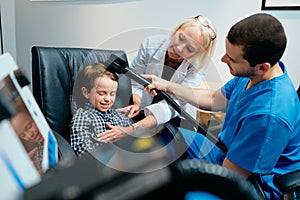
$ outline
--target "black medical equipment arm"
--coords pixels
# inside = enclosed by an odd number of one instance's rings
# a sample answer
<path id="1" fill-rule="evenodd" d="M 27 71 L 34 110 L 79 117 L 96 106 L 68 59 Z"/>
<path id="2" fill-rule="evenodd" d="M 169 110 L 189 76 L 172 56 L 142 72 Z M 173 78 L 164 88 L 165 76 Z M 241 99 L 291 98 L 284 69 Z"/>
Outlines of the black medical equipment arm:
<path id="1" fill-rule="evenodd" d="M 216 144 L 217 147 L 225 153 L 227 153 L 228 150 L 225 144 L 221 141 L 199 124 L 197 120 L 195 119 L 189 114 L 179 105 L 164 91 L 155 89 L 158 95 L 161 95 L 166 101 L 169 105 L 170 105 L 194 127 L 197 128 L 197 132 L 200 133 L 206 137 L 212 142 Z M 117 56 L 112 54 L 110 60 L 109 58 L 110 63 L 106 63 L 106 69 L 114 73 L 121 74 L 123 74 L 145 87 L 150 84 L 151 84 L 148 80 L 141 76 L 140 74 L 136 73 L 130 69 L 129 68 L 126 61 Z"/>

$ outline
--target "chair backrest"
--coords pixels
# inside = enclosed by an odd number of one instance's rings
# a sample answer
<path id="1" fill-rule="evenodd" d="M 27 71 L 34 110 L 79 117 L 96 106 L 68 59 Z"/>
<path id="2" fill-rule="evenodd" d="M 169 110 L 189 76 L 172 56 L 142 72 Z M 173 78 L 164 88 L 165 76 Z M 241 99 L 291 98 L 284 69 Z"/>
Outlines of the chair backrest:
<path id="1" fill-rule="evenodd" d="M 54 133 L 57 133 L 65 138 L 69 143 L 70 141 L 69 125 L 72 115 L 72 99 L 73 85 L 79 71 L 87 65 L 99 62 L 105 63 L 109 62 L 109 58 L 112 53 L 123 59 L 127 62 L 127 58 L 124 51 L 114 50 L 93 49 L 81 48 L 47 47 L 35 46 L 31 48 L 32 58 L 32 86 L 33 94 L 50 127 Z M 127 106 L 129 102 L 132 93 L 131 90 L 131 83 L 130 79 L 123 75 L 119 75 L 119 86 L 115 103 L 113 107 L 116 108 Z"/>
<path id="2" fill-rule="evenodd" d="M 297 93 L 300 101 L 300 84 L 297 90 Z"/>

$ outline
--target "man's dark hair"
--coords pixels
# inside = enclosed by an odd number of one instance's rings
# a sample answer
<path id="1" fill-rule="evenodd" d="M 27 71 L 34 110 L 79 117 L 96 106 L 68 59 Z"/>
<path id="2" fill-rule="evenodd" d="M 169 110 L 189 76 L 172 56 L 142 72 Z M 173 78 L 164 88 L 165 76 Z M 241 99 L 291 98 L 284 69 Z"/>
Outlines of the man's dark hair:
<path id="1" fill-rule="evenodd" d="M 287 41 L 284 29 L 282 25 L 276 18 L 269 14 L 259 13 L 250 16 L 238 22 L 232 26 L 227 36 L 229 42 L 234 45 L 239 45 L 243 46 L 244 53 L 243 58 L 249 62 L 251 66 L 255 66 L 255 65 L 260 63 L 267 62 L 271 64 L 271 66 L 275 65 L 281 58 L 284 52 L 286 47 Z"/>

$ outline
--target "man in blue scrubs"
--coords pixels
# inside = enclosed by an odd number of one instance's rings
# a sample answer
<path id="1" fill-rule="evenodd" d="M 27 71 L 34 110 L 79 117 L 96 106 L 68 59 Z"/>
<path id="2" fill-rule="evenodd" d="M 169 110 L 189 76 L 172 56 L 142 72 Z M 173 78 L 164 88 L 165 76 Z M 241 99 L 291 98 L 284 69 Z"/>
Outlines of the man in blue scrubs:
<path id="1" fill-rule="evenodd" d="M 268 14 L 261 13 L 252 15 L 238 22 L 231 27 L 225 41 L 226 53 L 221 59 L 226 64 L 234 78 L 226 83 L 223 87 L 215 91 L 197 88 L 190 88 L 177 84 L 169 82 L 155 76 L 146 75 L 145 77 L 152 80 L 152 84 L 146 87 L 145 90 L 155 95 L 155 91 L 150 89 L 155 88 L 169 92 L 205 110 L 218 111 L 226 111 L 223 127 L 219 137 L 229 150 L 224 153 L 200 134 L 181 128 L 182 134 L 189 145 L 188 154 L 191 158 L 203 158 L 210 162 L 219 164 L 241 174 L 246 178 L 256 174 L 259 178 L 264 192 L 268 199 L 282 199 L 282 193 L 273 185 L 273 179 L 277 176 L 300 168 L 300 133 L 299 129 L 300 109 L 299 100 L 294 86 L 288 75 L 286 67 L 280 60 L 285 50 L 287 41 L 283 26 L 277 19 Z"/>

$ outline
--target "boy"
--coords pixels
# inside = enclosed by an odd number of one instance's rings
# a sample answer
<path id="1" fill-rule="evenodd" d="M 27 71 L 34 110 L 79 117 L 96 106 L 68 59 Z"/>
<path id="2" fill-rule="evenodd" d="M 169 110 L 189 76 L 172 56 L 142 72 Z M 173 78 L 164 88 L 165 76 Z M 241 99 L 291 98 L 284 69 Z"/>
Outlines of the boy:
<path id="1" fill-rule="evenodd" d="M 100 145 L 103 141 L 98 139 L 98 135 L 107 130 L 108 130 L 108 124 L 116 126 L 116 125 L 123 126 L 130 126 L 133 122 L 127 117 L 121 113 L 116 112 L 112 107 L 114 103 L 118 86 L 118 79 L 117 75 L 107 71 L 102 63 L 97 63 L 86 67 L 79 73 L 74 86 L 73 92 L 76 105 L 76 111 L 71 121 L 70 130 L 71 146 L 78 156 L 80 156 L 87 152 L 91 151 Z M 120 132 L 120 134 L 115 134 L 111 136 L 110 141 L 113 142 L 124 136 L 125 132 Z"/>

